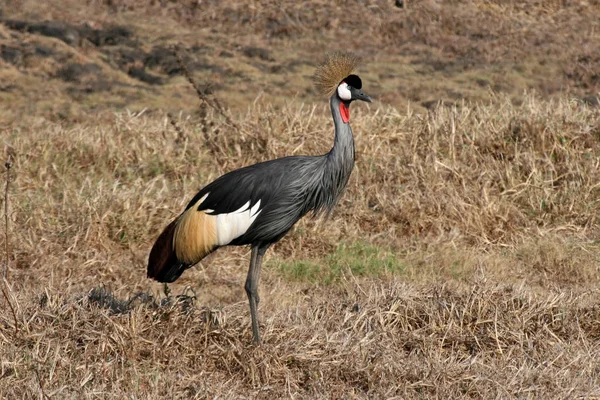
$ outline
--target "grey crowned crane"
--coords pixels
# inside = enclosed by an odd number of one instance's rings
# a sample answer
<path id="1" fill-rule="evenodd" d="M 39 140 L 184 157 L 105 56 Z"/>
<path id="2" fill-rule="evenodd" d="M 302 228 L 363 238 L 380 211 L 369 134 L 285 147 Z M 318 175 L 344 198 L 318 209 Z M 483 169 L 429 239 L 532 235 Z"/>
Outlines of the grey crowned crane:
<path id="1" fill-rule="evenodd" d="M 330 213 L 344 190 L 354 165 L 355 155 L 353 135 L 349 122 L 350 118 L 349 105 L 355 100 L 371 102 L 370 97 L 363 93 L 361 79 L 353 73 L 359 61 L 352 54 L 336 53 L 327 57 L 326 61 L 316 69 L 315 83 L 321 93 L 328 96 L 335 129 L 334 147 L 326 154 L 317 156 L 290 156 L 256 164 L 232 171 L 220 177 L 200 190 L 189 203 L 184 211 L 164 229 L 155 242 L 149 256 L 147 276 L 160 282 L 174 282 L 186 270 L 220 247 L 228 245 L 251 245 L 251 258 L 245 288 L 249 300 L 254 343 L 260 343 L 257 309 L 259 301 L 258 286 L 263 256 L 269 247 L 284 237 L 297 221 L 310 211 L 315 215 Z"/>

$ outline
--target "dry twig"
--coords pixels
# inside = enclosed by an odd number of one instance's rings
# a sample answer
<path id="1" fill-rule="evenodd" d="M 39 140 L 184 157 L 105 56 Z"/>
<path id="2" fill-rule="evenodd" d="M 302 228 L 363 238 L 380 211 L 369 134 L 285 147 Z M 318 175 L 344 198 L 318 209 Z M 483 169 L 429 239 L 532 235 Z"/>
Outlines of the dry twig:
<path id="1" fill-rule="evenodd" d="M 228 124 L 238 129 L 239 129 L 238 125 L 233 121 L 226 111 L 217 97 L 213 95 L 212 99 L 208 97 L 206 92 L 210 85 L 205 85 L 205 89 L 201 89 L 191 74 L 181 55 L 181 50 L 179 45 L 173 45 L 172 48 L 174 54 L 177 60 L 179 66 L 182 70 L 189 83 L 193 86 L 199 99 L 203 102 L 207 104 L 223 117 Z"/>
<path id="2" fill-rule="evenodd" d="M 6 145 L 6 159 L 5 163 L 6 173 L 6 178 L 4 198 L 4 208 L 5 230 L 5 263 L 3 267 L 2 277 L 6 280 L 7 275 L 9 260 L 9 219 L 8 214 L 9 206 L 8 208 L 9 196 L 10 172 L 12 167 L 14 159 L 15 153 L 13 147 Z"/>
<path id="3" fill-rule="evenodd" d="M 176 144 L 179 145 L 185 141 L 185 134 L 183 130 L 177 123 L 172 113 L 168 112 L 167 115 L 168 118 L 170 123 L 173 127 L 177 133 L 177 137 L 175 141 Z"/>

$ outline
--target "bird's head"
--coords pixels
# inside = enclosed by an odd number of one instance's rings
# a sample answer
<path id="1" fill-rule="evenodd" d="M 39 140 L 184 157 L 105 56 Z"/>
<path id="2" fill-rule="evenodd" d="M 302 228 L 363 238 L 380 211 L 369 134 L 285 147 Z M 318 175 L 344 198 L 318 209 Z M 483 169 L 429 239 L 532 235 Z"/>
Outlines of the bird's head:
<path id="1" fill-rule="evenodd" d="M 360 100 L 368 102 L 373 100 L 362 91 L 362 82 L 358 75 L 355 75 L 354 72 L 360 61 L 354 54 L 338 52 L 328 55 L 322 64 L 317 67 L 314 77 L 315 84 L 320 93 L 324 95 L 331 96 L 336 95 L 340 100 L 348 105 L 355 100 Z"/>
<path id="2" fill-rule="evenodd" d="M 372 99 L 362 91 L 362 82 L 359 76 L 352 74 L 344 78 L 338 86 L 336 92 L 338 97 L 343 101 L 347 102 L 351 102 L 355 100 L 360 100 L 371 103 Z"/>
<path id="3" fill-rule="evenodd" d="M 362 91 L 362 81 L 354 72 L 359 63 L 359 59 L 355 55 L 348 53 L 341 53 L 339 52 L 328 55 L 325 61 L 317 68 L 314 78 L 317 89 L 323 94 L 331 97 L 332 102 L 335 100 L 339 102 L 339 115 L 342 121 L 347 124 L 350 118 L 350 114 L 349 107 L 351 102 L 355 100 L 361 100 L 367 102 L 372 102 L 371 98 Z"/>

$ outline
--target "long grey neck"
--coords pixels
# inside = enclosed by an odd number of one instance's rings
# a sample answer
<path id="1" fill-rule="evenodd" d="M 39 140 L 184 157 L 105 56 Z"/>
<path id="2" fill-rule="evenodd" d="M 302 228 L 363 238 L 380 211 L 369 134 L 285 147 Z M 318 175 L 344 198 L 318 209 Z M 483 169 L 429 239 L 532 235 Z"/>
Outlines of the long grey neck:
<path id="1" fill-rule="evenodd" d="M 334 144 L 331 150 L 323 156 L 325 159 L 325 167 L 322 172 L 321 183 L 316 197 L 315 212 L 319 213 L 322 211 L 329 215 L 340 197 L 348 181 L 354 165 L 355 153 L 353 134 L 349 124 L 343 122 L 340 112 L 340 105 L 341 101 L 335 93 L 330 100 L 330 105 L 335 127 L 335 133 Z"/>
<path id="2" fill-rule="evenodd" d="M 335 133 L 334 144 L 327 156 L 329 161 L 337 164 L 341 163 L 346 164 L 350 163 L 350 169 L 348 172 L 348 176 L 354 163 L 355 152 L 353 134 L 349 122 L 344 124 L 340 112 L 340 105 L 341 101 L 335 93 L 330 99 L 330 106 L 335 128 Z"/>

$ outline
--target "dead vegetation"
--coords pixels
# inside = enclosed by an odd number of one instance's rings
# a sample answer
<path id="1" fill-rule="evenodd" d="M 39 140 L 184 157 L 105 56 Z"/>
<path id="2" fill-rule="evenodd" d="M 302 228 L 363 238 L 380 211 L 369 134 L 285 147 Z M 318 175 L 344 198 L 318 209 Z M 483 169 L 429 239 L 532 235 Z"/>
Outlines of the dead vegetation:
<path id="1" fill-rule="evenodd" d="M 348 2 L 313 0 L 310 7 L 296 1 L 163 1 L 151 2 L 135 0 L 90 2 L 22 0 L 16 8 L 12 1 L 0 3 L 0 65 L 0 99 L 14 102 L 10 109 L 18 115 L 31 113 L 71 120 L 82 120 L 100 108 L 158 109 L 168 111 L 195 110 L 193 93 L 182 89 L 187 86 L 183 73 L 169 47 L 178 43 L 185 51 L 188 68 L 221 94 L 227 105 L 242 111 L 261 94 L 271 102 L 282 103 L 292 97 L 312 103 L 316 93 L 310 81 L 315 64 L 325 52 L 351 49 L 368 62 L 368 67 L 361 71 L 379 101 L 402 109 L 409 104 L 420 111 L 433 107 L 440 101 L 451 104 L 456 100 L 487 101 L 489 90 L 506 95 L 516 104 L 522 103 L 524 90 L 534 89 L 543 96 L 555 96 L 567 91 L 578 98 L 597 103 L 600 81 L 598 76 L 600 47 L 600 7 L 593 1 L 516 2 L 496 1 L 446 1 L 416 0 L 399 7 L 391 0 Z M 15 97 L 28 100 L 15 103 Z"/>
<path id="2" fill-rule="evenodd" d="M 216 310 L 182 309 L 166 306 L 159 309 L 143 305 L 133 308 L 127 313 L 112 314 L 92 303 L 91 298 L 77 298 L 61 293 L 44 294 L 41 300 L 29 303 L 20 310 L 21 334 L 4 329 L 2 381 L 7 398 L 37 398 L 42 386 L 47 397 L 66 398 L 99 397 L 108 398 L 138 397 L 151 398 L 278 398 L 291 396 L 303 398 L 416 398 L 433 397 L 456 398 L 577 398 L 599 396 L 597 383 L 600 327 L 598 320 L 597 295 L 575 295 L 556 292 L 536 297 L 524 288 L 478 282 L 468 287 L 440 284 L 418 289 L 392 280 L 384 283 L 349 280 L 329 295 L 321 292 L 304 304 L 289 308 L 276 306 L 276 300 L 290 301 L 282 289 L 266 288 L 272 302 L 264 309 L 264 347 L 248 346 L 247 305 L 241 302 Z"/>
<path id="3" fill-rule="evenodd" d="M 233 168 L 286 154 L 319 153 L 329 149 L 332 133 L 326 108 L 291 103 L 280 108 L 257 105 L 244 115 L 231 115 L 240 129 L 234 136 L 226 120 L 207 106 L 199 119 L 170 116 L 179 129 L 174 130 L 166 115 L 120 113 L 70 126 L 41 121 L 8 133 L 18 155 L 11 195 L 10 305 L 0 310 L 1 369 L 0 391 L 4 397 L 36 397 L 43 390 L 48 397 L 217 397 L 440 397 L 537 397 L 554 398 L 598 396 L 598 268 L 598 111 L 569 100 L 550 102 L 530 96 L 520 108 L 501 98 L 491 105 L 456 104 L 424 115 L 387 108 L 353 109 L 358 155 L 356 170 L 334 218 L 327 223 L 305 220 L 270 254 L 261 288 L 265 347 L 250 347 L 249 317 L 243 289 L 247 249 L 223 249 L 183 276 L 167 295 L 144 278 L 148 247 L 159 230 L 204 183 Z M 323 273 L 308 267 L 320 264 L 329 265 L 337 275 L 315 280 L 310 275 Z"/>
<path id="4" fill-rule="evenodd" d="M 9 279 L 0 283 L 0 398 L 590 398 L 600 397 L 599 221 L 600 177 L 600 111 L 593 107 L 597 85 L 594 50 L 598 33 L 594 2 L 378 2 L 344 3 L 349 11 L 337 20 L 336 3 L 315 1 L 313 11 L 297 2 L 239 4 L 215 2 L 169 2 L 143 3 L 133 0 L 117 2 L 72 3 L 68 11 L 49 2 L 20 1 L 20 8 L 0 13 L 0 72 L 5 79 L 0 84 L 2 140 L 9 146 L 4 158 L 12 177 L 0 204 L 7 218 L 0 245 L 6 255 Z M 355 45 L 369 61 L 364 68 L 365 91 L 379 95 L 378 105 L 352 107 L 358 161 L 345 194 L 329 222 L 305 219 L 268 254 L 260 287 L 263 347 L 252 346 L 244 284 L 249 249 L 221 249 L 167 288 L 146 280 L 145 270 L 149 247 L 166 222 L 176 215 L 199 188 L 223 173 L 248 164 L 286 155 L 325 153 L 332 144 L 332 127 L 326 104 L 317 104 L 307 80 L 312 73 L 314 54 L 321 54 L 331 39 L 350 32 L 345 15 L 363 15 Z M 147 20 L 122 29 L 133 13 L 142 13 Z M 270 95 L 266 102 L 253 83 L 257 75 Z M 538 88 L 515 97 L 514 88 Z M 551 99 L 557 88 L 570 89 Z M 486 101 L 448 101 L 463 98 Z"/>

